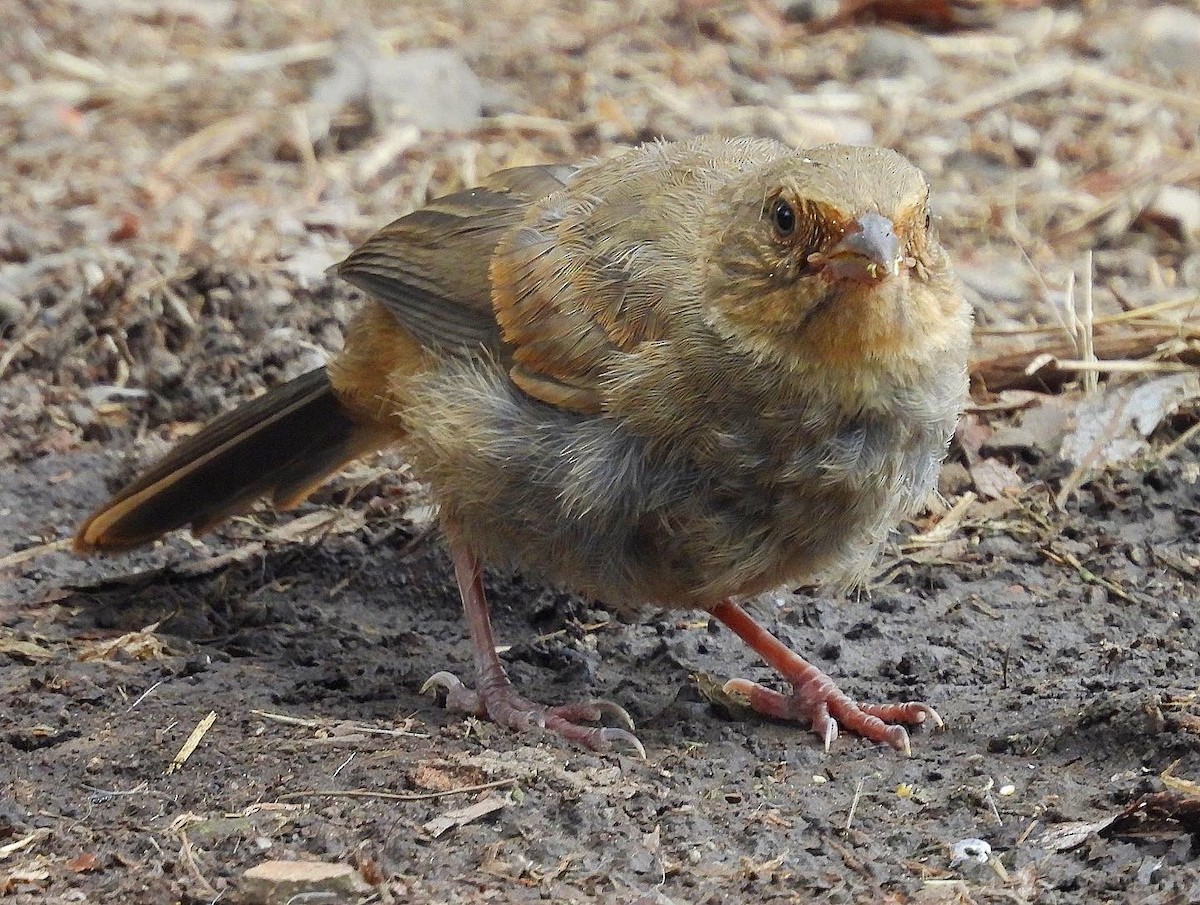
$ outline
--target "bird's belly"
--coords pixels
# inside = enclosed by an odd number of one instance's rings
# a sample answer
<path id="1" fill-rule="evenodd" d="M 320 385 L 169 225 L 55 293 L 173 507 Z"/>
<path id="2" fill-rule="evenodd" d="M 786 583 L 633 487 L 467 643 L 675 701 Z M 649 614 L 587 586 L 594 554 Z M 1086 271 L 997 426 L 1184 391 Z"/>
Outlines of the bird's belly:
<path id="1" fill-rule="evenodd" d="M 838 461 L 837 443 L 798 433 L 791 449 L 775 443 L 768 457 L 731 447 L 727 456 L 711 445 L 651 444 L 613 419 L 567 413 L 536 403 L 500 382 L 489 368 L 426 383 L 404 415 L 409 434 L 409 453 L 420 475 L 429 482 L 443 514 L 487 562 L 510 564 L 568 588 L 618 606 L 645 604 L 692 606 L 755 593 L 846 565 L 874 543 L 918 478 L 903 474 L 906 459 L 927 460 L 900 449 L 891 437 L 879 437 L 866 460 L 858 449 L 855 464 Z"/>

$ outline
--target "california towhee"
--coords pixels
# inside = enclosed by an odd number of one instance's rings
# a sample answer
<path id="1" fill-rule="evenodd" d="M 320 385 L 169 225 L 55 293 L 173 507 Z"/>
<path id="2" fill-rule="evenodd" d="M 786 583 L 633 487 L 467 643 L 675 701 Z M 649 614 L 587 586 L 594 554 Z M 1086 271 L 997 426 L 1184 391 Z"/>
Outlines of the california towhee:
<path id="1" fill-rule="evenodd" d="M 481 577 L 482 560 L 514 565 L 576 591 L 624 607 L 649 604 L 706 610 L 737 633 L 793 686 L 786 695 L 740 679 L 727 684 L 763 713 L 809 724 L 829 747 L 840 727 L 908 752 L 907 724 L 942 721 L 927 704 L 856 705 L 829 678 L 775 639 L 733 601 L 819 574 L 852 584 L 893 522 L 928 496 L 964 400 L 971 315 L 930 226 L 927 181 L 906 159 L 888 150 L 831 145 L 799 152 L 766 140 L 704 138 L 676 143 L 655 143 L 586 165 L 524 167 L 497 172 L 477 188 L 443 197 L 381 229 L 336 268 L 371 297 L 349 328 L 345 350 L 331 362 L 219 417 L 110 500 L 80 527 L 75 549 L 115 551 L 143 544 L 187 523 L 199 533 L 266 496 L 289 508 L 346 461 L 398 441 L 437 499 L 475 649 L 476 689 L 443 672 L 429 681 L 448 690 L 448 702 L 518 730 L 538 725 L 597 750 L 621 741 L 641 750 L 625 710 L 604 700 L 544 708 L 516 694 L 496 653 Z M 585 726 L 607 714 L 628 728 Z"/>

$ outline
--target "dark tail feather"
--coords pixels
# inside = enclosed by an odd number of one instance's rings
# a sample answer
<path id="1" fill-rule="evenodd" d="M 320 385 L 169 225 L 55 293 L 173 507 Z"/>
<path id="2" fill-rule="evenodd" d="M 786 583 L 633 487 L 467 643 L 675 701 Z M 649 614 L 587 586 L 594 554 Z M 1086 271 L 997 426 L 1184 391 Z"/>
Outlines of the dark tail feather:
<path id="1" fill-rule="evenodd" d="M 132 482 L 96 512 L 80 528 L 75 538 L 76 551 L 119 551 L 150 542 L 170 530 L 190 524 L 194 533 L 201 533 L 230 516 L 248 509 L 258 498 L 269 495 L 281 509 L 297 504 L 328 475 L 349 461 L 383 445 L 394 436 L 375 426 L 356 421 L 347 414 L 333 391 L 324 367 L 295 379 L 215 419 L 195 435 L 180 442 L 166 457 Z"/>

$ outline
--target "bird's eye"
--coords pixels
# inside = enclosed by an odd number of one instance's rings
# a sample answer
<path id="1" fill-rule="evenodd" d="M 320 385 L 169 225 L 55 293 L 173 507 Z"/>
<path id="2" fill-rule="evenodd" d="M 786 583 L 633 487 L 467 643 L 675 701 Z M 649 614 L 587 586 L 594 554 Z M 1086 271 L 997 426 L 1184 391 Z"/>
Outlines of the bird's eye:
<path id="1" fill-rule="evenodd" d="M 925 216 L 925 229 L 927 233 L 930 230 L 932 225 L 932 219 L 931 214 L 927 209 Z"/>
<path id="2" fill-rule="evenodd" d="M 775 231 L 778 237 L 785 238 L 789 236 L 796 230 L 796 212 L 790 203 L 783 199 L 778 199 L 774 204 L 772 210 L 772 219 Z"/>

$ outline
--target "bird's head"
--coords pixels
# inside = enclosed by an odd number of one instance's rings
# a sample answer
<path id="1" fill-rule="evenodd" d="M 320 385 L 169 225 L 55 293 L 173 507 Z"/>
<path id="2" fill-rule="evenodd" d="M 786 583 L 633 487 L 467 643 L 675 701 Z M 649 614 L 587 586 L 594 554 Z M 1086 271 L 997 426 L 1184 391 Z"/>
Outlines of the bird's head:
<path id="1" fill-rule="evenodd" d="M 947 255 L 933 233 L 927 182 L 921 172 L 898 153 L 883 149 L 830 145 L 783 156 L 740 173 L 719 193 L 719 217 L 711 222 L 705 304 L 717 330 L 761 356 L 805 367 L 903 367 L 906 360 L 933 355 L 938 348 L 961 347 L 969 328 L 969 314 L 952 275 Z"/>

